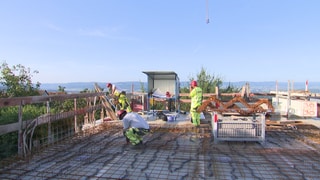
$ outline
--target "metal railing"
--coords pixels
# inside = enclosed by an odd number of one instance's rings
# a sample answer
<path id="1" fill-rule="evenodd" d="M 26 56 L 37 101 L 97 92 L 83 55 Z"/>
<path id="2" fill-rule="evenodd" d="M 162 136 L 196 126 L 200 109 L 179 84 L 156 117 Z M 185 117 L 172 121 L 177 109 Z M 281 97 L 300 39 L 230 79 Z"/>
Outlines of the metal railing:
<path id="1" fill-rule="evenodd" d="M 95 112 L 101 111 L 100 119 L 104 119 L 104 107 L 101 103 L 97 101 L 98 97 L 104 96 L 104 92 L 99 92 L 95 93 L 66 94 L 62 95 L 36 96 L 5 98 L 0 98 L 0 108 L 17 106 L 19 108 L 17 115 L 18 122 L 0 125 L 0 159 L 11 156 L 15 150 L 19 156 L 25 156 L 29 154 L 34 150 L 48 145 L 64 139 L 73 135 L 81 131 L 81 127 L 87 124 L 95 123 L 95 118 L 94 116 Z M 68 111 L 55 113 L 47 112 L 33 119 L 23 119 L 23 110 L 25 105 L 30 104 L 43 103 L 43 106 L 47 106 L 47 109 L 50 109 L 50 104 L 58 101 L 62 102 L 73 98 L 74 108 Z M 80 99 L 84 99 L 86 102 L 86 107 L 77 107 L 77 103 Z M 10 147 L 9 151 L 7 147 Z"/>
<path id="2" fill-rule="evenodd" d="M 214 136 L 214 142 L 217 143 L 220 141 L 256 141 L 262 143 L 266 142 L 265 141 L 265 115 L 264 113 L 258 114 L 258 116 L 255 115 L 251 116 L 232 116 L 224 117 L 217 113 L 212 113 L 212 132 Z"/>

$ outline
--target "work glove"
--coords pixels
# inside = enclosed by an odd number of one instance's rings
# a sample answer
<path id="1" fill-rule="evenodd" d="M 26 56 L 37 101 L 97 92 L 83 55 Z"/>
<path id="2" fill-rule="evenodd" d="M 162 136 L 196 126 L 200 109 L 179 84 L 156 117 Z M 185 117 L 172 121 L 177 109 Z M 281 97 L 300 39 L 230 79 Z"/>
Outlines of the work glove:
<path id="1" fill-rule="evenodd" d="M 197 111 L 199 107 L 200 106 L 197 106 L 191 109 L 194 111 Z"/>
<path id="2" fill-rule="evenodd" d="M 138 131 L 134 128 L 132 128 L 133 133 L 136 134 L 137 134 Z"/>

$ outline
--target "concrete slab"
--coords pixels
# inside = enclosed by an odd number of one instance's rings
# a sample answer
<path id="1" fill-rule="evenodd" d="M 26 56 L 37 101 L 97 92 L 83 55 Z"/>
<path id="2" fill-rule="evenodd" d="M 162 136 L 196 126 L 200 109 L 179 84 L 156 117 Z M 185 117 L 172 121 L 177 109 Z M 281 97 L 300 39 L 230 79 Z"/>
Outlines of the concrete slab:
<path id="1" fill-rule="evenodd" d="M 136 147 L 126 144 L 125 139 L 122 134 L 122 126 L 121 121 L 102 122 L 98 127 L 94 127 L 76 136 L 44 149 L 40 150 L 33 155 L 24 159 L 14 160 L 0 167 L 0 179 L 103 179 L 170 179 L 174 180 L 179 179 L 320 179 L 320 143 L 308 137 L 319 135 L 319 130 L 315 129 L 311 131 L 299 131 L 303 128 L 291 129 L 283 127 L 268 127 L 266 131 L 266 140 L 265 144 L 253 142 L 222 142 L 215 144 L 213 140 L 210 124 L 202 124 L 200 128 L 194 128 L 187 118 L 182 116 L 176 122 L 170 123 L 155 119 L 149 119 L 152 132 L 144 137 L 144 146 Z"/>

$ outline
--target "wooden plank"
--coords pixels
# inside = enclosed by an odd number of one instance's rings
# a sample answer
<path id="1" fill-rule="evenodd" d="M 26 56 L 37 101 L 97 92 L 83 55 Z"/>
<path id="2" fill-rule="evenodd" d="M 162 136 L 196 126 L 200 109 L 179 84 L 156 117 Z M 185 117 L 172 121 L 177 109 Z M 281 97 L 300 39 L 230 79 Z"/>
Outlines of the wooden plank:
<path id="1" fill-rule="evenodd" d="M 102 102 L 106 110 L 107 114 L 111 119 L 116 120 L 117 118 L 117 117 L 113 109 L 112 110 L 112 106 L 108 100 L 104 92 L 101 96 L 100 94 L 100 98 L 102 98 L 103 102 Z M 102 92 L 100 87 L 99 87 L 97 83 L 95 83 L 95 90 L 98 92 Z"/>
<path id="2" fill-rule="evenodd" d="M 82 98 L 92 97 L 97 96 L 101 96 L 105 94 L 102 92 L 96 92 L 94 93 L 82 93 L 72 94 L 58 95 L 40 96 L 32 96 L 20 97 L 4 98 L 0 98 L 0 107 L 4 107 L 13 106 L 23 105 L 37 103 L 49 101 L 58 101 L 58 100 L 62 101 L 67 99 Z"/>
<path id="3" fill-rule="evenodd" d="M 203 93 L 203 97 L 205 97 L 216 96 L 216 93 Z M 180 93 L 179 96 L 182 97 L 189 97 L 190 93 Z"/>
<path id="4" fill-rule="evenodd" d="M 16 123 L 15 123 L 4 125 L 0 125 L 0 135 L 6 134 L 11 132 L 18 131 L 19 129 L 19 122 Z"/>
<path id="5" fill-rule="evenodd" d="M 22 127 L 24 127 L 28 124 L 35 120 L 37 121 L 36 124 L 39 125 L 48 123 L 50 120 L 50 122 L 54 122 L 59 120 L 68 118 L 72 117 L 76 115 L 82 115 L 87 113 L 88 112 L 92 112 L 96 110 L 101 109 L 101 105 L 99 104 L 100 105 L 93 106 L 89 108 L 88 107 L 79 109 L 75 110 L 77 111 L 71 110 L 67 112 L 63 112 L 55 114 L 44 114 L 32 120 L 22 121 Z M 15 123 L 13 123 L 4 125 L 0 125 L 0 135 L 16 131 L 20 130 L 19 129 L 19 122 Z"/>

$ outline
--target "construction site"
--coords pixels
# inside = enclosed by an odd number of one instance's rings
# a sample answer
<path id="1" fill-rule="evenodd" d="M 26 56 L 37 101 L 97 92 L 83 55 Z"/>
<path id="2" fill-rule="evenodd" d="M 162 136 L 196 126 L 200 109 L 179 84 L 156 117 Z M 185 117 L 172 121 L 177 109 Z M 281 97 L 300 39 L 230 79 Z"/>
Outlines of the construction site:
<path id="1" fill-rule="evenodd" d="M 298 179 L 320 179 L 320 129 L 308 122 L 291 123 L 283 126 L 266 126 L 266 138 L 263 143 L 240 141 L 228 141 L 215 143 L 212 134 L 212 128 L 209 123 L 203 123 L 197 132 L 189 121 L 177 118 L 176 122 L 165 123 L 160 120 L 149 120 L 152 132 L 144 137 L 144 146 L 138 148 L 126 144 L 125 139 L 122 134 L 122 126 L 120 121 L 111 121 L 86 130 L 79 134 L 50 146 L 39 150 L 31 156 L 21 159 L 12 159 L 1 167 L 0 179 Z"/>
<path id="2" fill-rule="evenodd" d="M 19 155 L 1 160 L 0 173 L 0 179 L 21 179 L 25 180 L 56 179 L 168 179 L 181 179 L 294 179 L 298 180 L 303 179 L 313 180 L 320 179 L 320 120 L 313 116 L 298 117 L 291 114 L 284 116 L 276 111 L 273 103 L 259 98 L 253 102 L 241 96 L 234 96 L 228 101 L 222 101 L 215 95 L 209 94 L 199 109 L 202 114 L 200 127 L 196 127 L 192 124 L 188 112 L 176 111 L 179 107 L 181 101 L 174 99 L 170 99 L 174 106 L 174 111 L 167 113 L 173 117 L 170 121 L 164 121 L 157 116 L 158 110 L 147 107 L 147 111 L 137 112 L 146 119 L 150 126 L 150 133 L 144 136 L 143 145 L 139 146 L 134 146 L 127 144 L 122 132 L 123 126 L 121 121 L 116 118 L 108 97 L 97 89 L 97 93 L 45 97 L 0 99 L 1 107 L 10 106 L 20 106 L 23 99 L 24 104 L 51 101 L 82 98 L 92 101 L 93 97 L 100 97 L 100 104 L 95 104 L 84 109 L 65 113 L 39 117 L 26 125 L 22 123 L 21 135 L 23 139 Z M 69 117 L 75 117 L 81 114 L 86 114 L 87 119 L 78 132 L 75 127 L 67 132 L 53 129 L 50 135 L 45 138 L 62 136 L 51 143 L 41 143 L 27 133 L 31 131 L 31 123 L 34 127 Z M 108 118 L 102 117 L 98 120 L 91 119 L 91 113 L 99 110 L 108 112 Z M 13 126 L 4 126 L 0 125 L 1 135 L 13 131 Z M 160 82 L 152 84 L 149 88 L 153 89 L 162 85 L 171 86 Z M 173 88 L 168 90 L 174 95 L 176 80 L 174 75 L 173 80 Z M 147 75 L 155 80 L 157 74 L 146 72 Z M 154 98 L 164 98 L 158 94 L 154 94 Z M 161 73 L 161 77 L 173 74 Z"/>

